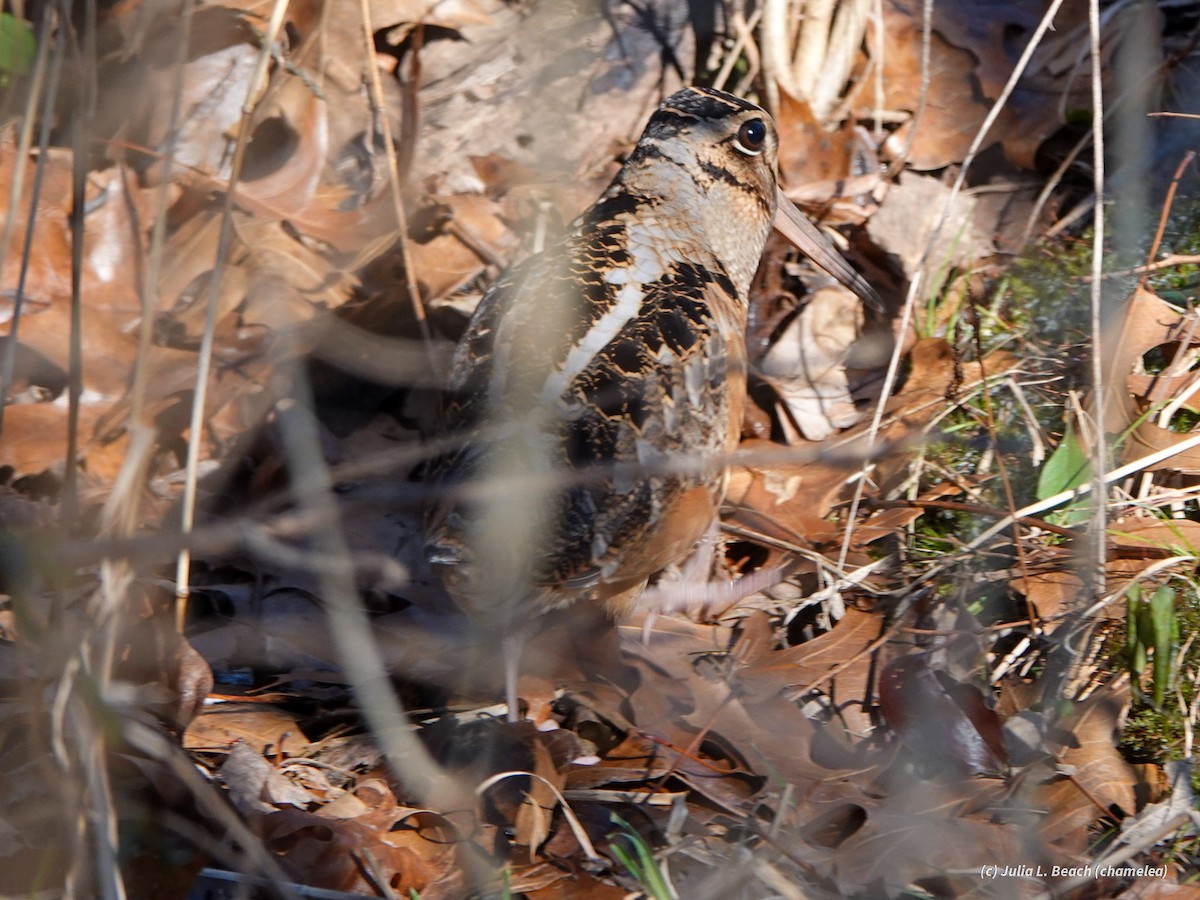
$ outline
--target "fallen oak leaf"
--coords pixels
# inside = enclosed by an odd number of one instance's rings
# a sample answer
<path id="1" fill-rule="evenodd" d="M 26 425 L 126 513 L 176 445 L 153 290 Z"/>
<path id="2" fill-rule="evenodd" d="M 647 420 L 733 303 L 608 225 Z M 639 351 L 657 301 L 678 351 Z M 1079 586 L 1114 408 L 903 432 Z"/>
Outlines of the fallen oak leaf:
<path id="1" fill-rule="evenodd" d="M 1046 748 L 1056 752 L 1057 767 L 1042 778 L 1035 788 L 1032 803 L 1047 811 L 1039 829 L 1039 839 L 1070 852 L 1084 852 L 1089 840 L 1088 826 L 1096 820 L 1105 817 L 1118 819 L 1137 811 L 1138 774 L 1116 748 L 1129 700 L 1127 684 L 1119 688 L 1107 687 L 1075 706 L 1073 713 L 1057 723 L 1056 735 L 1063 735 L 1067 745 Z"/>
<path id="2" fill-rule="evenodd" d="M 987 705 L 977 687 L 957 681 L 946 672 L 933 669 L 926 653 L 914 653 L 893 660 L 883 667 L 879 682 L 879 706 L 887 722 L 900 737 L 918 762 L 936 772 L 949 768 L 965 775 L 999 775 L 1007 770 L 1008 762 L 999 715 Z"/>
<path id="3" fill-rule="evenodd" d="M 1165 344 L 1191 344 L 1190 336 L 1195 324 L 1190 313 L 1186 315 L 1149 291 L 1138 287 L 1125 305 L 1125 315 L 1120 334 L 1114 344 L 1106 375 L 1105 420 L 1113 431 L 1120 431 L 1132 426 L 1132 432 L 1126 441 L 1122 458 L 1127 463 L 1178 445 L 1190 437 L 1161 427 L 1151 418 L 1145 415 L 1149 404 L 1142 398 L 1155 394 L 1154 387 L 1145 382 L 1143 358 L 1148 352 Z M 1200 472 L 1200 448 L 1192 448 L 1175 454 L 1148 467 L 1148 472 L 1166 469 L 1189 473 Z"/>

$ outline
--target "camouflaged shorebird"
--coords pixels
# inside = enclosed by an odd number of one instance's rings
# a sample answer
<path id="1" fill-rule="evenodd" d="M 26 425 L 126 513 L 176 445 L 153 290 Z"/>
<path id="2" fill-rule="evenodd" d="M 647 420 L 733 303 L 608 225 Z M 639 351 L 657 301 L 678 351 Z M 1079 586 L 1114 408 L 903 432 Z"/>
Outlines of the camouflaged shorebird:
<path id="1" fill-rule="evenodd" d="M 670 96 L 652 116 L 639 142 L 608 189 L 557 243 L 506 273 L 482 300 L 456 352 L 443 430 L 466 442 L 440 464 L 440 479 L 482 487 L 486 497 L 460 490 L 431 511 L 427 525 L 429 559 L 443 570 L 449 592 L 469 611 L 491 619 L 508 645 L 506 683 L 510 717 L 516 713 L 516 665 L 527 624 L 538 611 L 584 600 L 602 602 L 613 616 L 630 611 L 649 576 L 685 556 L 715 520 L 726 486 L 728 461 L 738 442 L 746 390 L 745 335 L 749 286 L 773 224 L 820 265 L 875 306 L 879 298 L 777 189 L 777 136 L 769 114 L 749 102 L 719 91 L 689 87 Z"/>

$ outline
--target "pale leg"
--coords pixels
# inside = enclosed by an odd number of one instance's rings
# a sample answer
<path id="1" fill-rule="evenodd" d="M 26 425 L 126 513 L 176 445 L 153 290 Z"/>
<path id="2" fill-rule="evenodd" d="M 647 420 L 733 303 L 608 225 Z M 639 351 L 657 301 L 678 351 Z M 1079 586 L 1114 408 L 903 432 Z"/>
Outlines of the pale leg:
<path id="1" fill-rule="evenodd" d="M 512 722 L 520 721 L 520 711 L 518 691 L 518 684 L 521 656 L 528 633 L 526 627 L 519 627 L 508 631 L 502 639 L 502 649 L 505 683 L 505 698 L 507 706 L 507 721 Z"/>

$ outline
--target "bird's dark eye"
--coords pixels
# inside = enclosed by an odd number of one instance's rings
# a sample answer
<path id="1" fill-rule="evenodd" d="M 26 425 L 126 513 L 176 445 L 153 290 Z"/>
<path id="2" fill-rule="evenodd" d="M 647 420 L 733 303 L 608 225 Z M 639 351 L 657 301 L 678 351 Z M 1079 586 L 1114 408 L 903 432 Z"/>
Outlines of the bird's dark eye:
<path id="1" fill-rule="evenodd" d="M 755 118 L 744 122 L 741 126 L 734 141 L 734 145 L 737 150 L 749 156 L 755 156 L 761 153 L 765 142 L 767 131 L 766 125 L 762 119 Z"/>

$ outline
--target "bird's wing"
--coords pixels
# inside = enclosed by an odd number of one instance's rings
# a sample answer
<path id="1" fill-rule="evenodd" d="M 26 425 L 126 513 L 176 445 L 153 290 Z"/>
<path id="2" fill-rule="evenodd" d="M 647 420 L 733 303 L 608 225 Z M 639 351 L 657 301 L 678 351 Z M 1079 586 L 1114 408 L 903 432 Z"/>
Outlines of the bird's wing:
<path id="1" fill-rule="evenodd" d="M 531 580 L 574 594 L 642 580 L 686 553 L 711 522 L 724 485 L 724 457 L 739 430 L 744 391 L 744 302 L 716 262 L 671 262 L 657 281 L 635 286 L 608 280 L 595 259 L 597 240 L 569 242 L 518 267 L 484 297 L 458 349 L 445 427 L 465 438 L 441 468 L 446 481 L 484 480 L 503 441 L 525 440 L 531 426 L 546 440 L 551 478 L 561 476 L 561 485 L 544 496 L 552 508 Z M 433 558 L 461 563 L 471 556 L 462 531 L 479 513 L 458 499 L 437 504 L 429 520 Z M 528 416 L 538 410 L 547 415 L 536 424 Z"/>
<path id="2" fill-rule="evenodd" d="M 556 582 L 577 579 L 593 570 L 598 581 L 620 584 L 642 580 L 685 554 L 709 526 L 723 493 L 726 458 L 739 431 L 744 395 L 744 311 L 733 287 L 714 264 L 675 263 L 661 279 L 644 286 L 640 313 L 620 330 L 569 383 L 558 399 L 560 438 L 565 448 L 565 464 L 576 472 L 593 470 L 603 478 L 568 488 L 554 554 Z"/>

